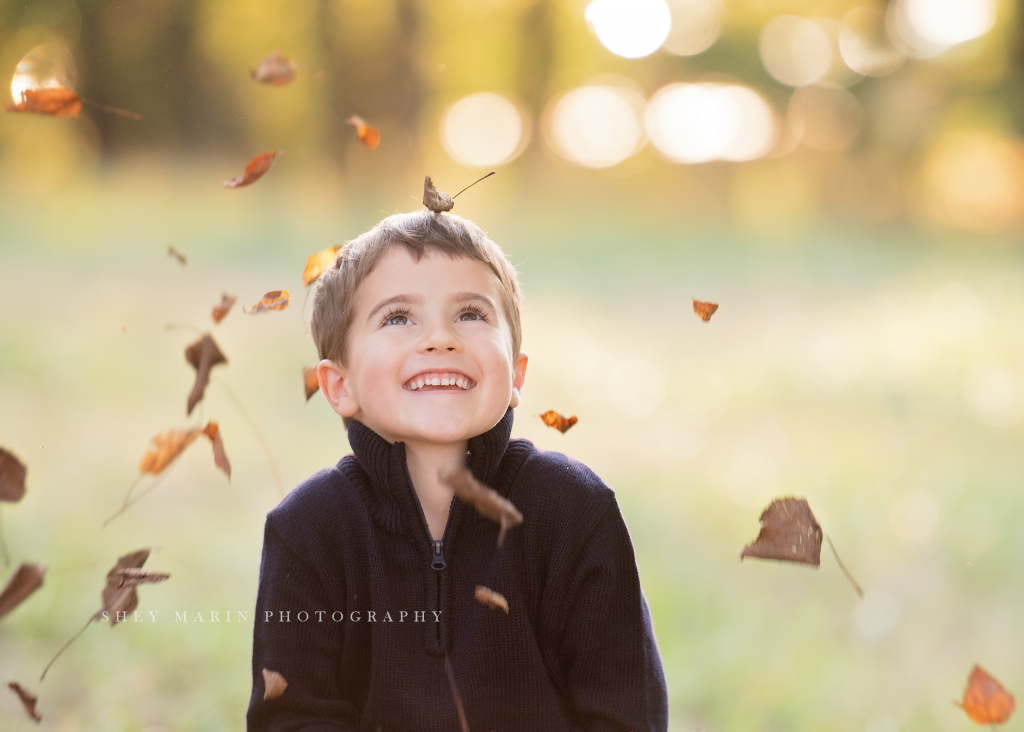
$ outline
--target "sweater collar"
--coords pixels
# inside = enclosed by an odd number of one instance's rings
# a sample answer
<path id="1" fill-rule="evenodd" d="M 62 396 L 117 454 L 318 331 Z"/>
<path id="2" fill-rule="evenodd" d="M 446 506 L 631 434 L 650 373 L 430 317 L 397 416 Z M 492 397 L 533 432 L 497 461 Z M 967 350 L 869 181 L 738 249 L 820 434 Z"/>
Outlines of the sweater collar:
<path id="1" fill-rule="evenodd" d="M 395 532 L 401 531 L 402 514 L 406 514 L 410 520 L 420 521 L 406 462 L 405 446 L 403 442 L 390 443 L 358 420 L 353 420 L 348 427 L 348 439 L 356 460 L 370 478 L 373 493 L 369 496 L 371 511 L 375 518 L 387 528 Z M 512 408 L 508 408 L 496 425 L 487 431 L 470 439 L 467 466 L 476 479 L 487 485 L 493 485 L 503 456 L 509 443 L 514 416 Z"/>

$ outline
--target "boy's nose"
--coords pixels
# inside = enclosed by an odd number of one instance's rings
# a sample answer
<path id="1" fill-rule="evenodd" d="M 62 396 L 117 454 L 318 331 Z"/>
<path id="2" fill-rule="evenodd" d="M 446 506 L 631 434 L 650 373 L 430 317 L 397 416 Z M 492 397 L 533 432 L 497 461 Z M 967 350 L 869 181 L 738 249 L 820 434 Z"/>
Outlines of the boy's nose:
<path id="1" fill-rule="evenodd" d="M 447 328 L 441 327 L 435 329 L 431 335 L 426 339 L 422 345 L 423 350 L 427 352 L 453 352 L 459 349 L 460 345 L 454 334 Z"/>

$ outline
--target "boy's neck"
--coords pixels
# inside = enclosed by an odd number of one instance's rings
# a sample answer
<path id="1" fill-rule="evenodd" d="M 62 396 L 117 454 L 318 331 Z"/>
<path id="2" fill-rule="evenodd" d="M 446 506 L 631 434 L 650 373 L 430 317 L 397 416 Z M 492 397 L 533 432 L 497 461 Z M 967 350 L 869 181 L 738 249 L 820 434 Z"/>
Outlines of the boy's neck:
<path id="1" fill-rule="evenodd" d="M 447 520 L 449 507 L 454 494 L 454 490 L 440 480 L 439 474 L 464 468 L 469 441 L 464 441 L 448 444 L 409 442 L 404 443 L 408 469 L 413 486 L 424 512 L 432 538 L 436 540 L 442 537 Z"/>

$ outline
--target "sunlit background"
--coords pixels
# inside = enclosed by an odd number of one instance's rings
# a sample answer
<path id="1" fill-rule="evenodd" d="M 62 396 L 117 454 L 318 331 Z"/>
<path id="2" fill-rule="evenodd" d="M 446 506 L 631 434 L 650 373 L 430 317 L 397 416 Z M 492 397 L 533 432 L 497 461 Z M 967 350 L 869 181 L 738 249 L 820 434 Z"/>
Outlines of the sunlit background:
<path id="1" fill-rule="evenodd" d="M 513 433 L 585 461 L 613 487 L 630 532 L 669 682 L 671 732 L 910 732 L 975 728 L 956 705 L 975 662 L 1024 695 L 1024 457 L 1024 143 L 1024 15 L 1010 0 L 346 0 L 159 0 L 88 3 L 69 0 L 0 0 L 0 88 L 11 105 L 28 89 L 70 87 L 84 100 L 80 118 L 0 113 L 0 443 L 28 464 L 28 493 L 20 503 L 0 505 L 0 526 L 12 562 L 0 567 L 0 583 L 24 560 L 48 565 L 44 587 L 0 622 L 0 682 L 18 681 L 40 695 L 38 728 L 10 692 L 0 695 L 0 730 L 175 732 L 243 730 L 264 516 L 289 489 L 348 452 L 343 429 L 320 395 L 304 402 L 300 367 L 315 361 L 301 276 L 306 256 L 357 235 L 387 214 L 419 208 L 424 174 L 451 194 L 493 169 L 498 174 L 457 198 L 454 212 L 478 221 L 517 264 L 525 292 L 524 341 L 531 365 Z M 218 419 L 234 471 L 230 483 L 214 468 L 207 444 L 196 442 L 150 494 L 102 530 L 133 480 L 150 435 L 197 423 L 184 412 L 194 374 L 181 351 L 209 329 L 229 360 L 216 368 L 198 419 Z M 826 548 L 819 569 L 736 558 L 768 500 L 783 493 L 804 496 L 866 594 L 858 599 Z M 146 566 L 172 574 L 166 583 L 139 588 L 140 609 L 159 611 L 162 621 L 89 628 L 38 682 L 45 663 L 99 606 L 105 574 L 119 555 L 156 546 Z M 249 74 L 274 49 L 292 59 L 296 80 L 281 86 L 258 84 Z M 224 189 L 256 153 L 283 150 L 266 176 L 247 188 Z M 243 315 L 267 291 L 284 287 L 293 294 L 287 311 Z M 580 417 L 564 436 L 534 416 L 551 408 Z M 380 131 L 380 147 L 367 149 L 347 121 L 356 114 Z M 241 298 L 216 327 L 208 313 L 224 291 Z M 692 297 L 721 304 L 708 324 L 692 313 Z M 212 611 L 250 611 L 248 623 L 209 623 Z M 202 611 L 207 623 L 173 623 L 174 610 Z M 1003 729 L 1024 729 L 1017 715 Z"/>

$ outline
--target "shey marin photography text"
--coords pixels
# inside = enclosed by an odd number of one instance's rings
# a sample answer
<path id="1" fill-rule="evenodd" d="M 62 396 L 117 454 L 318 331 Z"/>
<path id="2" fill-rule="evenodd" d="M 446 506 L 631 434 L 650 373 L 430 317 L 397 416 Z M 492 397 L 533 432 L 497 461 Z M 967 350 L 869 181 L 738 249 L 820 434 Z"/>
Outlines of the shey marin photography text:
<path id="1" fill-rule="evenodd" d="M 386 623 L 425 622 L 439 622 L 442 611 L 432 610 L 400 610 L 393 613 L 389 610 L 353 610 L 347 614 L 340 610 L 330 611 L 322 610 L 310 611 L 302 610 L 298 611 L 286 610 L 274 611 L 266 610 L 258 620 L 269 623 L 308 622 L 354 622 L 382 622 Z M 159 622 L 214 623 L 227 622 L 248 623 L 250 611 L 184 610 L 163 611 L 159 610 L 137 611 L 119 611 L 115 614 L 104 610 L 101 615 L 103 621 L 126 622 Z"/>

